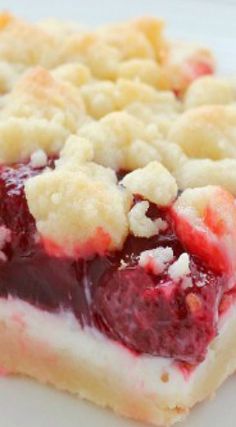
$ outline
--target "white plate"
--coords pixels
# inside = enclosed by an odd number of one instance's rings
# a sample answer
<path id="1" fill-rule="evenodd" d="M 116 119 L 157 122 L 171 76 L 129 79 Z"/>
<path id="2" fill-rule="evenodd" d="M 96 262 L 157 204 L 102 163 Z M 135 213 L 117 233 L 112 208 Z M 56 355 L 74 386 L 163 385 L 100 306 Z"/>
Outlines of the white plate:
<path id="1" fill-rule="evenodd" d="M 41 19 L 50 16 L 79 21 L 89 25 L 94 25 L 106 22 L 120 20 L 142 15 L 154 15 L 164 17 L 168 23 L 168 31 L 170 35 L 206 43 L 215 50 L 220 65 L 219 69 L 221 73 L 233 74 L 236 69 L 236 27 L 235 23 L 236 11 L 236 0 L 162 0 L 59 0 L 3 0 L 1 4 L 2 9 L 8 9 L 26 18 L 33 20 Z M 134 422 L 124 420 L 114 415 L 108 411 L 97 408 L 87 403 L 79 401 L 70 396 L 39 385 L 28 380 L 9 378 L 0 378 L 0 427 L 123 427 L 142 426 Z M 236 411 L 235 399 L 236 385 L 236 379 L 233 375 L 219 391 L 215 400 L 200 405 L 194 409 L 189 417 L 182 427 L 235 427 Z"/>

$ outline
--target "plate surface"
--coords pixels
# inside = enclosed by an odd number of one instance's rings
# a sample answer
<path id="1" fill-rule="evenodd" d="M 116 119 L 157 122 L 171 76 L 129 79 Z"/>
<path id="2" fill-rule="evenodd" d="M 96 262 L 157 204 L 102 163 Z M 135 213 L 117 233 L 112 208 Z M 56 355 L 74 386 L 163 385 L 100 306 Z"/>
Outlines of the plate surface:
<path id="1" fill-rule="evenodd" d="M 75 20 L 88 25 L 97 25 L 143 15 L 154 15 L 163 17 L 167 22 L 169 35 L 189 40 L 202 42 L 214 49 L 218 60 L 220 73 L 236 75 L 236 28 L 235 24 L 236 0 L 129 0 L 56 0 L 3 0 L 0 8 L 9 10 L 32 21 L 54 16 L 62 19 Z M 123 427 L 141 427 L 141 424 L 121 419 L 108 411 L 99 409 L 88 403 L 76 400 L 75 398 L 27 380 L 1 377 L 0 382 L 0 401 L 1 427 Z M 181 427 L 235 427 L 236 411 L 235 399 L 236 385 L 236 377 L 232 376 L 218 392 L 215 400 L 204 403 L 195 408 L 187 420 Z"/>

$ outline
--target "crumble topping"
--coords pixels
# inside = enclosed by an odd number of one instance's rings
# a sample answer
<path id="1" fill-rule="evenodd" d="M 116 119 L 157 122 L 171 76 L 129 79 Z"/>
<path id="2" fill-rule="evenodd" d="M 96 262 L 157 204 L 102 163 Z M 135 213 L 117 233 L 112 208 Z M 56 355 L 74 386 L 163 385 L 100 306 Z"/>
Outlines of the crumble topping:
<path id="1" fill-rule="evenodd" d="M 188 276 L 189 275 L 184 275 L 183 277 L 182 275 L 181 282 L 181 286 L 183 290 L 185 290 L 193 287 L 193 281 L 190 275 Z M 199 281 L 198 283 L 197 281 L 196 285 L 199 289 L 201 286 L 198 286 Z M 204 286 L 203 284 L 202 288 Z"/>
<path id="2" fill-rule="evenodd" d="M 170 140 L 179 145 L 183 150 L 187 156 L 199 158 L 209 158 L 213 160 L 219 160 L 225 158 L 235 158 L 236 156 L 235 134 L 236 124 L 236 109 L 234 105 L 212 105 L 210 106 L 204 106 L 188 110 L 178 118 L 171 128 L 168 136 Z"/>
<path id="3" fill-rule="evenodd" d="M 134 102 L 126 107 L 125 111 L 126 111 L 133 116 L 147 125 L 147 129 L 150 125 L 152 130 L 154 125 L 159 138 L 163 138 L 166 142 L 171 127 L 178 117 L 180 112 L 174 111 L 162 110 L 162 106 L 157 104 L 144 104 L 140 102 Z"/>
<path id="4" fill-rule="evenodd" d="M 173 177 L 166 168 L 156 161 L 153 161 L 143 168 L 142 169 L 138 169 L 128 174 L 123 178 L 122 183 L 124 186 L 134 194 L 137 194 L 154 203 L 161 206 L 167 206 L 171 204 L 177 195 L 177 185 Z"/>
<path id="5" fill-rule="evenodd" d="M 61 167 L 51 172 L 46 172 L 27 181 L 25 187 L 26 194 L 30 210 L 36 220 L 37 228 L 42 237 L 47 251 L 56 254 L 70 256 L 89 256 L 95 253 L 103 254 L 107 251 L 121 248 L 128 233 L 128 222 L 127 215 L 133 199 L 128 192 L 118 186 L 112 179 L 108 180 L 109 172 L 104 180 L 100 179 L 102 167 L 93 163 L 95 171 L 92 175 L 89 168 L 87 170 L 79 167 L 76 171 Z M 98 173 L 95 168 L 99 168 Z"/>
<path id="6" fill-rule="evenodd" d="M 120 263 L 120 267 L 117 269 L 121 270 L 125 269 L 128 265 L 128 263 L 122 259 L 121 259 Z"/>
<path id="7" fill-rule="evenodd" d="M 68 131 L 59 124 L 44 119 L 32 118 L 30 119 L 26 118 L 10 117 L 3 120 L 0 119 L 0 164 L 9 164 L 22 161 L 29 158 L 36 150 L 43 149 L 48 155 L 57 153 L 63 145 L 68 135 Z"/>
<path id="8" fill-rule="evenodd" d="M 60 153 L 60 158 L 56 162 L 57 168 L 61 167 L 76 171 L 79 166 L 84 163 L 92 161 L 94 157 L 94 152 L 92 143 L 88 140 L 84 138 L 81 138 L 75 135 L 71 135 L 67 140 L 65 145 Z M 106 172 L 108 169 L 103 168 Z M 96 165 L 98 169 L 100 165 Z"/>
<path id="9" fill-rule="evenodd" d="M 182 190 L 189 188 L 202 187 L 209 185 L 219 185 L 231 193 L 236 197 L 236 159 L 230 159 L 216 160 L 216 161 L 208 159 L 192 159 L 182 163 L 175 171 L 174 174 L 179 188 Z"/>
<path id="10" fill-rule="evenodd" d="M 28 118 L 35 117 L 57 122 L 67 129 L 71 132 L 75 132 L 78 128 L 81 118 L 84 114 L 84 107 L 83 102 L 78 91 L 75 87 L 59 80 L 54 79 L 48 71 L 39 67 L 37 67 L 32 70 L 26 72 L 16 84 L 13 89 L 6 98 L 1 113 L 1 117 L 20 117 Z"/>
<path id="11" fill-rule="evenodd" d="M 165 247 L 158 247 L 158 248 L 151 250 L 144 251 L 140 254 L 139 265 L 149 271 L 150 270 L 155 274 L 160 274 L 166 270 L 170 264 L 174 259 L 174 254 L 172 248 L 168 247 L 164 248 Z"/>
<path id="12" fill-rule="evenodd" d="M 84 85 L 88 83 L 92 80 L 92 77 L 90 69 L 85 65 L 80 63 L 68 63 L 70 64 L 65 64 L 61 65 L 53 70 L 52 74 L 55 79 L 63 80 L 74 85 L 74 86 L 79 87 Z"/>
<path id="13" fill-rule="evenodd" d="M 42 176 L 30 178 L 26 184 L 26 196 L 40 235 L 61 247 L 66 244 L 65 254 L 73 255 L 80 240 L 82 246 L 101 230 L 106 236 L 106 249 L 120 249 L 129 231 L 137 237 L 150 237 L 162 231 L 166 226 L 160 218 L 153 221 L 146 215 L 150 201 L 160 206 L 169 206 L 176 199 L 178 190 L 218 184 L 236 196 L 235 151 L 236 110 L 235 105 L 235 82 L 229 79 L 210 76 L 214 70 L 214 60 L 210 51 L 200 46 L 168 40 L 164 37 L 162 21 L 152 18 L 142 18 L 132 21 L 91 30 L 80 27 L 76 24 L 50 21 L 32 25 L 3 12 L 0 16 L 0 93 L 5 95 L 1 97 L 0 126 L 0 164 L 7 164 L 29 161 L 34 168 L 43 167 L 50 156 L 56 156 L 55 170 L 46 170 Z M 134 193 L 146 199 L 131 208 Z M 125 171 L 126 175 L 119 186 L 116 174 Z M 84 212 L 94 212 L 90 216 Z"/>
<path id="14" fill-rule="evenodd" d="M 90 122 L 86 124 L 79 130 L 78 135 L 89 140 L 93 144 L 94 152 L 94 160 L 98 163 L 112 168 L 117 171 L 122 170 L 131 170 L 145 165 L 154 159 L 161 160 L 161 156 L 154 142 L 154 137 L 149 135 L 144 124 L 127 113 L 123 111 L 111 113 L 98 121 Z"/>
<path id="15" fill-rule="evenodd" d="M 184 88 L 188 83 L 182 76 L 186 61 L 190 59 L 195 64 L 203 63 L 213 68 L 214 62 L 210 51 L 196 46 L 173 42 L 165 39 L 163 31 L 164 26 L 162 21 L 152 17 L 140 18 L 130 22 L 107 26 L 92 31 L 81 27 L 76 24 L 49 20 L 35 25 L 29 24 L 7 13 L 2 13 L 0 17 L 1 40 L 0 47 L 0 55 L 2 60 L 14 64 L 22 64 L 23 68 L 39 65 L 49 69 L 68 63 L 81 63 L 88 67 L 95 78 L 103 80 L 115 80 L 120 77 L 128 79 L 138 79 L 145 82 L 158 89 L 172 89 L 173 78 L 178 81 L 178 87 L 184 82 Z"/>
<path id="16" fill-rule="evenodd" d="M 204 105 L 212 105 L 231 104 L 236 100 L 236 96 L 235 91 L 231 82 L 226 79 L 209 76 L 200 78 L 194 82 L 189 87 L 185 95 L 184 103 L 186 109 L 198 107 Z"/>
<path id="17" fill-rule="evenodd" d="M 141 82 L 137 80 L 131 81 L 124 79 L 118 79 L 115 83 L 107 81 L 89 83 L 81 88 L 81 92 L 88 112 L 94 118 L 98 119 L 113 111 L 119 111 L 128 108 L 132 112 L 132 106 L 137 104 L 148 107 L 150 111 L 153 110 L 157 113 L 160 112 L 168 114 L 179 112 L 181 107 L 174 94 L 168 91 L 157 91 L 149 85 Z"/>
<path id="18" fill-rule="evenodd" d="M 24 75 L 17 83 L 14 88 L 5 98 L 0 114 L 0 162 L 6 164 L 24 160 L 30 157 L 31 154 L 38 149 L 42 149 L 48 154 L 55 154 L 59 151 L 69 134 L 75 131 L 85 118 L 83 102 L 77 90 L 71 85 L 55 80 L 47 70 L 37 67 Z"/>
<path id="19" fill-rule="evenodd" d="M 190 273 L 190 268 L 189 263 L 190 265 L 190 259 L 188 253 L 184 253 L 179 256 L 179 257 L 168 269 L 168 273 L 170 276 L 174 281 L 179 281 L 177 280 L 182 279 Z"/>
<path id="20" fill-rule="evenodd" d="M 193 285 L 191 277 L 188 275 L 191 273 L 190 268 L 190 258 L 188 253 L 182 253 L 176 261 L 174 255 L 172 248 L 168 247 L 158 247 L 158 248 L 141 252 L 139 260 L 139 265 L 148 271 L 150 271 L 155 274 L 159 275 L 166 271 L 167 273 L 174 282 L 181 280 L 181 286 L 185 289 L 192 287 Z"/>
<path id="21" fill-rule="evenodd" d="M 159 234 L 160 231 L 165 231 L 168 226 L 167 222 L 159 218 L 155 219 L 157 220 L 152 220 L 146 216 L 146 214 L 150 205 L 147 201 L 143 201 L 138 203 L 130 210 L 128 215 L 130 232 L 137 237 L 144 237 L 148 238 L 155 235 Z"/>
<path id="22" fill-rule="evenodd" d="M 0 60 L 0 94 L 3 95 L 9 92 L 11 92 L 10 91 L 17 80 L 19 76 L 22 72 L 22 66 L 20 65 L 13 65 L 3 60 Z"/>
<path id="23" fill-rule="evenodd" d="M 124 62 L 120 64 L 118 72 L 118 78 L 122 78 L 130 80 L 133 80 L 145 83 L 158 89 L 165 89 L 166 85 L 168 89 L 168 83 L 167 83 L 164 71 L 160 65 L 155 60 L 151 59 L 144 59 L 138 58 L 140 59 L 131 59 Z"/>
<path id="24" fill-rule="evenodd" d="M 52 55 L 53 51 L 57 46 L 56 40 L 48 33 L 39 29 L 36 25 L 29 24 L 7 13 L 0 13 L 0 58 L 5 61 L 16 65 L 21 64 L 27 67 L 38 65 L 49 67 L 53 66 L 55 62 L 55 55 Z"/>
<path id="25" fill-rule="evenodd" d="M 174 175 L 175 171 L 182 167 L 186 162 L 188 160 L 187 156 L 183 153 L 182 149 L 177 145 L 173 143 L 163 139 L 156 139 L 153 143 L 154 145 L 158 151 L 159 155 L 161 158 L 161 163 Z"/>
<path id="26" fill-rule="evenodd" d="M 36 151 L 31 155 L 30 162 L 32 167 L 34 168 L 43 167 L 47 165 L 47 156 L 45 152 L 42 150 L 40 149 Z"/>

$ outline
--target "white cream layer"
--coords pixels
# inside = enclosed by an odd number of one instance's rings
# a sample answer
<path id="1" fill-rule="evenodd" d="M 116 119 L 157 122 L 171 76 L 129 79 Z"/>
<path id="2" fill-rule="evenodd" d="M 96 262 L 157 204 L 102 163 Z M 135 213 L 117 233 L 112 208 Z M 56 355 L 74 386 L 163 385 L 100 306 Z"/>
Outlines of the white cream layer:
<path id="1" fill-rule="evenodd" d="M 82 329 L 72 313 L 63 312 L 56 314 L 43 311 L 21 300 L 9 298 L 8 299 L 0 298 L 0 320 L 10 325 L 11 322 L 18 322 L 25 332 L 29 340 L 37 338 L 41 342 L 51 347 L 59 353 L 64 352 L 76 360 L 76 358 L 83 359 L 95 369 L 102 369 L 112 378 L 117 377 L 130 391 L 145 396 L 149 399 L 158 400 L 161 405 L 166 406 L 167 401 L 169 409 L 178 406 L 191 406 L 197 401 L 204 397 L 200 391 L 202 388 L 207 389 L 204 385 L 208 374 L 210 375 L 211 369 L 222 346 L 226 345 L 231 338 L 232 332 L 236 333 L 236 307 L 233 307 L 221 322 L 220 334 L 214 340 L 210 346 L 205 361 L 198 366 L 187 379 L 180 370 L 173 364 L 173 360 L 145 355 L 136 356 L 124 347 L 104 336 L 95 329 L 89 328 Z M 169 382 L 163 382 L 163 374 L 169 374 Z"/>

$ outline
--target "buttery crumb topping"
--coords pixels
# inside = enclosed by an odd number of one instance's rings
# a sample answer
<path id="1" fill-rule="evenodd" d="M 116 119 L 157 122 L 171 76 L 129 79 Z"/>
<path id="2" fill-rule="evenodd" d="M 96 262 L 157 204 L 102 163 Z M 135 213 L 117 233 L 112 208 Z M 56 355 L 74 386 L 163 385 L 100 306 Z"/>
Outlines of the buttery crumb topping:
<path id="1" fill-rule="evenodd" d="M 47 157 L 46 153 L 42 150 L 40 149 L 32 153 L 30 160 L 31 165 L 33 168 L 42 167 L 46 166 L 47 162 Z"/>
<path id="2" fill-rule="evenodd" d="M 155 235 L 159 234 L 160 231 L 165 231 L 168 226 L 166 222 L 160 218 L 155 219 L 157 220 L 152 220 L 146 216 L 146 214 L 150 205 L 147 201 L 143 201 L 138 203 L 130 210 L 128 215 L 130 232 L 137 237 L 144 237 L 148 238 Z"/>
<path id="3" fill-rule="evenodd" d="M 94 253 L 104 253 L 109 250 L 121 248 L 124 241 L 128 234 L 128 219 L 127 215 L 132 201 L 132 197 L 112 181 L 99 180 L 99 173 L 92 176 L 83 169 L 75 171 L 60 168 L 53 171 L 42 174 L 27 181 L 25 189 L 30 211 L 36 219 L 36 223 L 38 230 L 43 237 L 46 249 L 52 245 L 46 245 L 51 242 L 60 248 L 58 253 L 70 256 L 88 256 Z"/>
<path id="4" fill-rule="evenodd" d="M 220 185 L 236 195 L 235 152 L 236 113 L 235 100 L 235 82 L 229 79 L 210 76 L 214 71 L 214 59 L 210 51 L 204 47 L 165 39 L 163 22 L 154 18 L 144 18 L 91 30 L 82 28 L 78 25 L 51 20 L 35 24 L 30 24 L 4 12 L 0 17 L 0 90 L 1 98 L 0 121 L 0 164 L 10 164 L 20 162 L 30 162 L 33 168 L 44 167 L 48 158 L 55 158 L 55 169 L 45 171 L 42 175 L 29 179 L 25 187 L 26 195 L 30 210 L 35 219 L 39 234 L 48 248 L 65 247 L 64 252 L 70 256 L 83 251 L 88 241 L 96 252 L 121 248 L 129 232 L 140 237 L 150 237 L 164 230 L 166 225 L 161 219 L 151 220 L 147 215 L 149 202 L 165 207 L 170 205 L 176 198 L 178 190 L 205 186 L 209 184 Z M 144 199 L 132 207 L 133 195 L 139 195 Z M 124 179 L 118 184 L 117 174 L 121 172 Z M 175 262 L 181 264 L 182 259 Z"/>
<path id="5" fill-rule="evenodd" d="M 169 267 L 168 272 L 168 273 L 170 276 L 174 281 L 179 281 L 177 280 L 182 279 L 190 273 L 190 268 L 189 263 L 190 265 L 190 259 L 188 253 L 184 253 L 179 256 L 179 258 Z"/>
<path id="6" fill-rule="evenodd" d="M 133 194 L 137 194 L 142 196 L 148 200 L 158 205 L 162 206 L 166 206 L 170 205 L 172 201 L 176 198 L 177 194 L 177 185 L 173 177 L 166 168 L 162 166 L 159 162 L 153 161 L 148 164 L 148 165 L 141 169 L 137 169 L 126 176 L 122 181 L 123 185 L 130 190 Z"/>
<path id="7" fill-rule="evenodd" d="M 158 248 L 151 250 L 144 251 L 140 254 L 139 265 L 149 271 L 151 270 L 154 274 L 160 274 L 165 271 L 173 260 L 174 260 L 174 256 L 172 248 L 168 247 L 164 248 L 165 247 L 158 247 Z"/>

